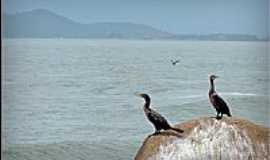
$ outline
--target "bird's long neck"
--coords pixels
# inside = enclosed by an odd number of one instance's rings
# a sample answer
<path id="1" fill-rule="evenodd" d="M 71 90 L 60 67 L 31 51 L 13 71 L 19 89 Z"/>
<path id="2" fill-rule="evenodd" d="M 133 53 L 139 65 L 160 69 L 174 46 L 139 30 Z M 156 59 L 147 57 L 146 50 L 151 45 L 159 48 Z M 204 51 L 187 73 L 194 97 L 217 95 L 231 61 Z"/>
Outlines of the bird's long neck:
<path id="1" fill-rule="evenodd" d="M 150 112 L 151 108 L 150 110 L 150 102 L 151 102 L 150 98 L 146 98 L 144 99 L 145 101 L 143 108 L 145 114 L 148 114 L 146 113 Z"/>
<path id="2" fill-rule="evenodd" d="M 150 108 L 150 104 L 151 100 L 149 99 L 145 99 L 144 109 L 149 110 Z"/>
<path id="3" fill-rule="evenodd" d="M 215 92 L 214 80 L 210 79 L 210 84 L 209 93 L 211 93 Z"/>

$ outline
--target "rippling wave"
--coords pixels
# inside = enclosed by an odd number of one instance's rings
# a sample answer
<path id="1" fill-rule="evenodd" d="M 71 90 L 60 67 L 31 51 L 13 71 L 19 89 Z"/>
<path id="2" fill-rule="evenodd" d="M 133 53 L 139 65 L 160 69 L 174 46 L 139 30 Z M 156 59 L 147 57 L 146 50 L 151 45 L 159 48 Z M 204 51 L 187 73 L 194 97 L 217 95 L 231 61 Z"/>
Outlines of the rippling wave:
<path id="1" fill-rule="evenodd" d="M 64 143 L 46 144 L 28 144 L 12 145 L 4 148 L 3 153 L 3 159 L 8 160 L 49 160 L 53 159 L 58 160 L 88 160 L 92 159 L 103 160 L 107 159 L 114 160 L 125 159 L 129 159 L 133 156 L 129 153 L 127 153 L 127 148 L 128 150 L 130 146 L 117 144 L 117 149 L 115 146 L 115 142 L 100 144 L 96 143 L 78 142 L 62 142 Z"/>

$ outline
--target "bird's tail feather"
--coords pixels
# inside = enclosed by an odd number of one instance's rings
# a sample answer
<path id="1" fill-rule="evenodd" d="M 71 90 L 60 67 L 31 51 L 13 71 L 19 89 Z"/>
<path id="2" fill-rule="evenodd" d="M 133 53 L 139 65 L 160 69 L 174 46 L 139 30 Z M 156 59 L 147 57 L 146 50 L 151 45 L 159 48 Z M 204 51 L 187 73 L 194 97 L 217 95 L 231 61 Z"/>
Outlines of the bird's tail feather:
<path id="1" fill-rule="evenodd" d="M 229 117 L 232 117 L 231 113 L 228 109 L 224 114 L 225 114 Z"/>
<path id="2" fill-rule="evenodd" d="M 182 133 L 184 132 L 184 130 L 177 128 L 172 127 L 169 129 L 171 129 L 177 132 Z"/>

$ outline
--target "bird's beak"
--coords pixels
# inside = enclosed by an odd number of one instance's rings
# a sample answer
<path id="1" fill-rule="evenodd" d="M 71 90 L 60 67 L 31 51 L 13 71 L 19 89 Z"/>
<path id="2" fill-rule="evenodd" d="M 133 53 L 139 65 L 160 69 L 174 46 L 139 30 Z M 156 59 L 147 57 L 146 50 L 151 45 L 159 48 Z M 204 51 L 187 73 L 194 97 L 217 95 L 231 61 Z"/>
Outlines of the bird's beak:
<path id="1" fill-rule="evenodd" d="M 219 76 L 215 76 L 215 78 L 219 78 Z"/>
<path id="2" fill-rule="evenodd" d="M 139 93 L 135 93 L 135 96 L 141 97 L 143 96 Z"/>

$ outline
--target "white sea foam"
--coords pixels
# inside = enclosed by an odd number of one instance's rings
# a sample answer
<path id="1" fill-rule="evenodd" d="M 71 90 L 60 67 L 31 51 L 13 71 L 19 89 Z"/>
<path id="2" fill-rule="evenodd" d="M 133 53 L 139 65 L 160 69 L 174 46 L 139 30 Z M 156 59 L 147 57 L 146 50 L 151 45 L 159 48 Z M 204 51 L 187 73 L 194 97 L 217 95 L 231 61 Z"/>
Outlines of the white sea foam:
<path id="1" fill-rule="evenodd" d="M 241 160 L 256 159 L 256 152 L 260 149 L 260 153 L 267 154 L 267 152 L 264 145 L 258 144 L 253 144 L 251 140 L 247 135 L 245 131 L 239 129 L 233 125 L 229 125 L 224 122 L 215 121 L 213 124 L 209 121 L 210 122 L 202 123 L 197 127 L 195 127 L 188 137 L 184 139 L 179 139 L 160 146 L 158 153 L 150 158 L 152 160 L 208 160 L 217 160 L 215 159 L 224 160 Z"/>
<path id="2" fill-rule="evenodd" d="M 222 95 L 233 96 L 259 96 L 259 95 L 252 93 L 247 93 L 233 92 L 223 92 L 219 93 Z"/>
<path id="3" fill-rule="evenodd" d="M 234 92 L 221 92 L 218 94 L 226 96 L 260 96 L 260 95 L 252 93 L 248 93 Z M 207 94 L 191 94 L 193 95 L 189 95 L 181 96 L 180 99 L 195 99 L 202 98 L 200 99 L 208 98 Z"/>

